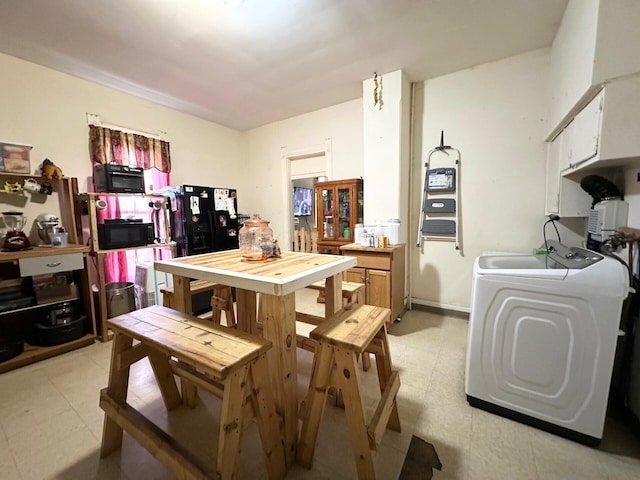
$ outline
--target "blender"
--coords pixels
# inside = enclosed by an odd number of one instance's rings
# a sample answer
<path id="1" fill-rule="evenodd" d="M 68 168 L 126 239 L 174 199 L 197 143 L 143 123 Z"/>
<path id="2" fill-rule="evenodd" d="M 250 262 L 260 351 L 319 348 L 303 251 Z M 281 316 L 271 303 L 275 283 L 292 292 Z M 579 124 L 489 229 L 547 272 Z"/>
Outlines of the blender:
<path id="1" fill-rule="evenodd" d="M 1 213 L 7 230 L 2 251 L 15 251 L 29 249 L 31 248 L 29 240 L 23 231 L 23 229 L 26 223 L 26 218 L 20 211 L 9 211 Z"/>

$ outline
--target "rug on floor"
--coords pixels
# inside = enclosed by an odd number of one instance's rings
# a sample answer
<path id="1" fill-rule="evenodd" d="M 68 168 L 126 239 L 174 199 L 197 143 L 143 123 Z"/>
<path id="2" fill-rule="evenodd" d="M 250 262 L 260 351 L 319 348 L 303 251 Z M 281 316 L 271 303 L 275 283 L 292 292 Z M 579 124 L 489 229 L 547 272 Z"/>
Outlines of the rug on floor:
<path id="1" fill-rule="evenodd" d="M 431 479 L 433 475 L 433 468 L 441 470 L 442 466 L 434 446 L 419 437 L 413 435 L 400 473 L 399 480 Z"/>

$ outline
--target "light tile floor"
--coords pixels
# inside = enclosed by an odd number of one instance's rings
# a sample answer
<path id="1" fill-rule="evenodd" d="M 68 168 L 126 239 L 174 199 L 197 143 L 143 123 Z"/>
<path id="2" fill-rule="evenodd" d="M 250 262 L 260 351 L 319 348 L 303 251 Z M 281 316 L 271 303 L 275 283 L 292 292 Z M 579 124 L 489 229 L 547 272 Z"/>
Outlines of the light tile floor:
<path id="1" fill-rule="evenodd" d="M 435 471 L 435 479 L 640 479 L 640 443 L 624 426 L 608 420 L 604 439 L 599 449 L 590 448 L 471 407 L 466 402 L 464 392 L 464 369 L 467 335 L 467 320 L 413 310 L 390 330 L 390 345 L 395 367 L 399 370 L 402 384 L 398 397 L 403 432 L 386 431 L 376 457 L 378 479 L 397 479 L 412 435 L 416 435 L 434 444 L 443 466 L 442 471 Z M 97 405 L 98 391 L 106 385 L 111 343 L 96 344 L 0 376 L 0 480 L 86 479 L 168 479 L 173 478 L 152 456 L 125 434 L 122 450 L 100 460 L 99 452 L 103 415 Z M 214 461 L 219 401 L 206 394 L 200 394 L 200 401 L 194 411 L 182 406 L 167 415 L 148 363 L 143 361 L 133 367 L 130 383 L 129 402 L 208 461 Z M 312 471 L 294 465 L 287 479 L 355 479 L 356 475 L 343 410 L 329 405 L 325 410 Z M 255 424 L 243 436 L 240 479 L 266 479 Z M 308 352 L 298 350 L 300 396 L 306 391 L 312 356 Z M 371 408 L 377 397 L 377 382 L 374 368 L 364 375 L 366 405 Z M 322 312 L 322 306 L 314 303 L 316 292 L 305 290 L 299 296 L 298 301 L 308 313 Z"/>

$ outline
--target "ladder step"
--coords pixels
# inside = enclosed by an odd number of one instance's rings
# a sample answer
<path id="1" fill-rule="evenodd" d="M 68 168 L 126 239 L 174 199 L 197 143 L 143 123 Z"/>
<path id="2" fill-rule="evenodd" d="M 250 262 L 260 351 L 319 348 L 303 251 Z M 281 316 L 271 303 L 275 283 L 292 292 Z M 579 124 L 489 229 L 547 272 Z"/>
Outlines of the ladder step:
<path id="1" fill-rule="evenodd" d="M 424 202 L 423 209 L 423 213 L 440 213 L 442 214 L 455 213 L 456 210 L 455 199 L 451 198 L 436 199 L 430 198 L 426 198 Z"/>
<path id="2" fill-rule="evenodd" d="M 455 235 L 456 231 L 456 224 L 455 220 L 433 219 L 427 219 L 423 221 L 422 232 L 423 235 L 428 235 L 432 234 L 437 235 Z"/>

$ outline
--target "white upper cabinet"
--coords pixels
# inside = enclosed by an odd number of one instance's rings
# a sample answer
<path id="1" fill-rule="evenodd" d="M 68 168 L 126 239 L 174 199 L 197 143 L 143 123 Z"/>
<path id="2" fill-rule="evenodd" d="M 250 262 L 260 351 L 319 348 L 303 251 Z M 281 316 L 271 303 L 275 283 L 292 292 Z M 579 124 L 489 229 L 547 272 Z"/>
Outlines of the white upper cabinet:
<path id="1" fill-rule="evenodd" d="M 552 141 L 548 143 L 545 214 L 558 214 L 561 218 L 570 217 L 588 217 L 592 199 L 580 186 L 578 179 L 562 176 L 562 172 L 569 163 L 568 155 L 570 150 L 571 138 L 571 129 L 566 129 Z"/>
<path id="2" fill-rule="evenodd" d="M 551 90 L 548 139 L 554 138 L 593 97 L 605 82 L 635 73 L 640 72 L 640 56 L 637 48 L 640 43 L 640 29 L 638 23 L 640 16 L 640 1 L 632 0 L 570 0 L 551 49 L 551 64 L 550 68 Z"/>
<path id="3" fill-rule="evenodd" d="M 607 83 L 591 102 L 578 112 L 573 120 L 562 132 L 565 136 L 563 147 L 566 151 L 564 163 L 560 163 L 560 169 L 564 174 L 589 167 L 603 168 L 621 165 L 630 161 L 640 159 L 640 75 L 617 79 Z"/>

